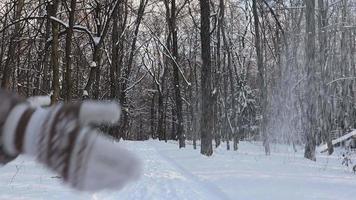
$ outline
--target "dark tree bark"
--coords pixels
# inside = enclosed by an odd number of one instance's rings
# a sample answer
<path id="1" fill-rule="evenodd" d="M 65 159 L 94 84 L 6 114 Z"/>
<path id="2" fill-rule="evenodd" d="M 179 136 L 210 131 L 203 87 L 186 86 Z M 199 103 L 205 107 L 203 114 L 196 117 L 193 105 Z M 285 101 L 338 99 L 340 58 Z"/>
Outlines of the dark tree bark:
<path id="1" fill-rule="evenodd" d="M 235 90 L 233 74 L 232 58 L 230 49 L 229 48 L 230 46 L 226 35 L 225 28 L 225 4 L 224 0 L 220 0 L 220 12 L 221 28 L 220 28 L 223 41 L 224 56 L 223 63 L 224 81 L 223 79 L 224 96 L 225 128 L 226 146 L 227 150 L 230 150 L 230 140 L 232 135 L 234 139 L 234 150 L 237 150 L 238 147 L 236 139 L 236 112 L 232 112 L 230 117 L 229 114 L 229 110 L 234 111 L 236 103 L 235 96 Z M 231 103 L 228 103 L 228 97 L 229 93 L 231 97 Z M 230 87 L 230 94 L 228 91 L 229 85 Z M 227 58 L 227 66 L 225 61 Z M 229 80 L 230 85 L 228 83 Z"/>
<path id="2" fill-rule="evenodd" d="M 135 54 L 137 39 L 139 31 L 140 26 L 143 18 L 145 9 L 148 2 L 148 0 L 140 0 L 136 21 L 136 24 L 133 37 L 130 48 L 130 52 L 126 68 L 123 71 L 122 79 L 123 77 L 123 79 L 120 90 L 121 88 L 120 102 L 123 107 L 124 107 L 123 112 L 122 128 L 123 130 L 127 130 L 129 122 L 128 102 L 127 93 L 126 89 L 127 89 L 129 83 L 129 79 L 132 69 Z"/>
<path id="3" fill-rule="evenodd" d="M 75 24 L 75 18 L 76 4 L 77 4 L 76 0 L 70 0 L 69 22 L 69 27 L 67 28 L 67 32 L 65 44 L 65 79 L 64 84 L 62 88 L 64 89 L 64 97 L 65 101 L 71 101 L 72 97 L 73 88 L 72 77 L 72 57 L 71 59 L 72 53 L 73 32 L 73 28 Z"/>
<path id="4" fill-rule="evenodd" d="M 166 110 L 164 106 L 164 94 L 166 82 L 166 76 L 167 70 L 166 72 L 165 64 L 162 64 L 160 61 L 159 66 L 158 74 L 159 80 L 159 84 L 157 85 L 158 95 L 158 103 L 157 107 L 158 113 L 157 132 L 157 133 L 159 140 L 166 140 L 165 125 L 165 116 L 166 116 L 165 112 Z"/>
<path id="5" fill-rule="evenodd" d="M 267 88 L 265 84 L 265 80 L 264 77 L 265 72 L 263 60 L 262 49 L 260 32 L 258 11 L 257 6 L 257 1 L 259 0 L 253 0 L 252 3 L 253 14 L 254 18 L 255 38 L 255 47 L 257 59 L 258 75 L 258 79 L 260 94 L 261 116 L 262 117 L 261 121 L 261 125 L 260 129 L 262 137 L 266 155 L 269 155 L 270 153 L 269 139 L 267 133 L 266 127 L 267 123 L 266 109 L 267 99 Z"/>
<path id="6" fill-rule="evenodd" d="M 177 122 L 177 135 L 179 142 L 179 148 L 185 147 L 185 139 L 183 123 L 183 112 L 182 114 L 183 107 L 181 93 L 180 79 L 179 72 L 178 64 L 179 60 L 178 47 L 178 36 L 176 20 L 177 16 L 177 11 L 176 0 L 171 0 L 171 5 L 169 9 L 169 1 L 165 0 L 166 12 L 168 25 L 169 29 L 170 41 L 167 41 L 170 43 L 169 47 L 170 54 L 174 57 L 170 59 L 173 67 L 173 82 L 175 106 L 175 111 Z"/>
<path id="7" fill-rule="evenodd" d="M 219 96 L 220 94 L 221 87 L 220 83 L 222 74 L 221 53 L 221 32 L 224 27 L 223 27 L 224 5 L 224 0 L 220 0 L 219 3 L 219 13 L 217 21 L 216 40 L 216 68 L 214 74 L 215 74 L 214 83 L 214 87 L 216 90 L 218 94 L 215 96 Z M 220 146 L 222 137 L 222 128 L 223 126 L 221 122 L 221 117 L 223 117 L 222 113 L 222 106 L 215 102 L 214 107 L 214 131 L 215 147 L 217 148 Z"/>
<path id="8" fill-rule="evenodd" d="M 94 16 L 97 29 L 97 32 L 95 36 L 97 40 L 96 41 L 92 41 L 93 43 L 93 61 L 90 67 L 89 77 L 84 89 L 88 92 L 92 90 L 92 86 L 94 83 L 93 94 L 94 99 L 98 99 L 100 94 L 100 84 L 101 66 L 100 68 L 102 57 L 102 46 L 104 42 L 104 40 L 107 34 L 112 20 L 115 13 L 114 11 L 119 5 L 121 1 L 122 0 L 114 0 L 113 3 L 112 12 L 109 12 L 109 14 L 104 24 L 101 23 L 103 23 L 103 19 L 101 19 L 102 11 L 102 7 L 101 2 L 96 1 L 96 6 L 94 12 Z"/>
<path id="9" fill-rule="evenodd" d="M 327 49 L 327 35 L 324 30 L 328 24 L 327 13 L 327 5 L 325 5 L 324 0 L 318 0 L 319 11 L 318 20 L 318 28 L 319 50 L 319 65 L 321 73 L 321 88 L 320 86 L 321 91 L 319 95 L 319 99 L 321 107 L 321 125 L 320 123 L 322 133 L 325 141 L 328 147 L 328 154 L 331 155 L 334 150 L 332 143 L 331 130 L 331 124 L 328 122 L 331 110 L 330 106 L 328 102 L 330 102 L 329 89 L 327 85 L 327 78 L 329 75 L 329 68 L 326 68 L 325 63 L 326 65 L 327 54 L 328 50 Z"/>
<path id="10" fill-rule="evenodd" d="M 110 84 L 111 98 L 116 99 L 118 96 L 118 74 L 117 74 L 119 70 L 119 48 L 118 44 L 119 38 L 119 26 L 118 22 L 119 14 L 118 9 L 119 11 L 119 7 L 118 7 L 114 9 L 113 18 L 112 38 L 112 63 L 110 69 Z"/>
<path id="11" fill-rule="evenodd" d="M 153 139 L 156 139 L 155 130 L 155 117 L 156 119 L 155 110 L 155 99 L 156 93 L 154 93 L 153 92 L 151 101 L 150 116 L 150 134 Z"/>
<path id="12" fill-rule="evenodd" d="M 201 135 L 201 154 L 208 156 L 211 156 L 213 153 L 212 143 L 213 135 L 213 108 L 214 104 L 212 94 L 212 89 L 211 85 L 212 77 L 211 63 L 210 40 L 210 0 L 200 0 L 201 20 L 201 47 L 202 55 L 201 78 L 201 103 L 201 123 L 200 121 L 201 129 L 200 127 Z"/>
<path id="13" fill-rule="evenodd" d="M 306 139 L 306 143 L 305 148 L 304 157 L 314 161 L 316 160 L 315 154 L 316 142 L 316 109 L 315 102 L 316 98 L 315 97 L 316 89 L 315 85 L 316 77 L 315 54 L 315 0 L 305 0 L 306 8 L 306 39 L 305 50 L 306 60 L 305 65 L 307 73 L 306 97 L 304 97 L 306 102 L 306 117 L 307 123 L 305 129 Z"/>
<path id="14" fill-rule="evenodd" d="M 164 110 L 165 112 L 164 105 L 164 97 L 161 90 L 160 92 L 159 90 L 158 97 L 158 119 L 157 130 L 158 136 L 160 140 L 164 140 L 165 139 L 165 135 L 164 122 L 165 115 Z M 162 85 L 162 82 L 161 83 Z"/>
<path id="15" fill-rule="evenodd" d="M 0 76 L 1 79 L 3 77 L 5 73 L 4 71 L 5 69 L 3 71 L 2 65 L 4 57 L 6 47 L 5 42 L 3 42 L 1 43 L 0 56 L 0 72 L 2 76 Z M 6 26 L 8 22 L 9 14 L 8 10 L 9 10 L 8 6 L 6 6 L 6 11 L 4 16 L 3 17 L 3 26 Z M 6 37 L 6 33 L 4 30 L 2 33 L 2 38 L 5 38 Z M 1 81 L 0 87 L 2 87 L 2 83 Z"/>
<path id="16" fill-rule="evenodd" d="M 51 103 L 53 104 L 57 102 L 58 102 L 60 93 L 59 70 L 59 23 L 54 20 L 52 20 L 52 41 L 51 56 L 52 74 L 53 72 L 52 89 L 53 93 L 51 99 Z M 50 15 L 53 17 L 57 17 L 57 13 L 59 5 L 60 0 L 54 0 L 53 4 L 49 5 L 50 7 Z"/>
<path id="17" fill-rule="evenodd" d="M 43 52 L 42 66 L 43 70 L 42 74 L 43 78 L 42 83 L 40 87 L 41 92 L 42 90 L 43 95 L 45 94 L 49 94 L 50 92 L 50 67 L 50 54 L 51 52 L 49 51 L 50 45 L 50 44 L 51 43 L 47 42 L 45 43 L 44 47 Z M 46 19 L 45 32 L 45 41 L 46 41 L 50 38 L 51 34 L 51 24 L 50 15 L 47 15 Z M 51 13 L 51 7 L 47 2 L 46 7 L 46 11 L 47 13 Z"/>
<path id="18" fill-rule="evenodd" d="M 10 89 L 11 83 L 11 78 L 13 73 L 13 69 L 12 65 L 14 61 L 16 50 L 18 46 L 18 42 L 16 41 L 20 35 L 21 24 L 20 23 L 16 23 L 15 25 L 14 32 L 10 39 L 10 43 L 8 51 L 8 53 L 3 72 L 3 78 L 1 83 L 1 87 L 6 89 Z M 17 0 L 15 4 L 15 10 L 16 8 L 15 15 L 15 20 L 17 20 L 21 18 L 21 14 L 24 6 L 24 0 Z"/>
<path id="19" fill-rule="evenodd" d="M 178 123 L 177 126 L 177 133 L 179 141 L 179 148 L 181 148 L 185 147 L 185 137 L 183 123 L 183 114 L 182 107 L 183 107 L 181 94 L 179 72 L 178 66 L 177 64 L 179 55 L 178 54 L 178 38 L 176 20 L 176 9 L 175 0 L 172 0 L 171 7 L 171 20 L 172 24 L 171 28 L 172 32 L 172 44 L 173 56 L 176 61 L 173 65 L 174 66 L 173 70 L 173 74 L 174 78 L 173 81 L 174 85 L 175 97 L 176 111 Z"/>

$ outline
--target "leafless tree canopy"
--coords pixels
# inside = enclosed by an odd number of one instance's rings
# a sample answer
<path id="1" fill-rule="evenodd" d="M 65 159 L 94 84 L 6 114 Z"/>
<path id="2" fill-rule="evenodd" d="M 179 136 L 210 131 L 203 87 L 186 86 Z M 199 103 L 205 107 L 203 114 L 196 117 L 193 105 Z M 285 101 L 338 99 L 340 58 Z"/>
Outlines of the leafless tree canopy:
<path id="1" fill-rule="evenodd" d="M 267 155 L 270 153 L 269 143 L 305 144 L 305 157 L 315 161 L 315 146 L 327 142 L 329 153 L 333 153 L 331 140 L 356 128 L 356 57 L 356 2 L 352 0 L 215 0 L 63 0 L 2 0 L 0 4 L 0 81 L 1 87 L 18 92 L 23 96 L 50 95 L 53 103 L 60 101 L 76 101 L 86 99 L 111 99 L 120 101 L 124 110 L 120 124 L 115 127 L 104 127 L 116 138 L 143 140 L 150 138 L 179 141 L 179 147 L 185 147 L 186 142 L 192 142 L 194 147 L 201 143 L 201 153 L 207 155 L 213 154 L 212 144 L 219 146 L 222 141 L 228 150 L 232 141 L 233 150 L 238 150 L 238 143 L 242 140 L 262 141 Z"/>

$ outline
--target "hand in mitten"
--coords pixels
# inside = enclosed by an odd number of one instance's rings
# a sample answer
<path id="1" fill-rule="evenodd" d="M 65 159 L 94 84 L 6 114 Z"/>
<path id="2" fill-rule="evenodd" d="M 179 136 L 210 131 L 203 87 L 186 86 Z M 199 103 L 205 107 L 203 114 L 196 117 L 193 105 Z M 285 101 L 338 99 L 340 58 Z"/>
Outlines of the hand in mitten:
<path id="1" fill-rule="evenodd" d="M 17 155 L 10 155 L 6 153 L 3 146 L 2 137 L 2 128 L 10 112 L 16 105 L 24 102 L 24 100 L 17 96 L 7 92 L 0 89 L 0 166 L 6 164 L 11 161 L 17 157 Z"/>
<path id="2" fill-rule="evenodd" d="M 125 185 L 129 181 L 137 179 L 140 173 L 140 162 L 134 155 L 103 136 L 95 129 L 90 126 L 91 123 L 117 122 L 120 115 L 120 108 L 118 104 L 114 103 L 86 102 L 79 104 L 59 104 L 49 108 L 33 108 L 16 97 L 19 100 L 14 101 L 14 96 L 0 90 L 0 161 L 2 155 L 7 158 L 13 158 L 22 153 L 32 155 L 40 162 L 59 174 L 63 177 L 64 182 L 79 190 L 93 191 L 104 189 L 118 189 Z M 10 102 L 5 105 L 4 102 Z"/>

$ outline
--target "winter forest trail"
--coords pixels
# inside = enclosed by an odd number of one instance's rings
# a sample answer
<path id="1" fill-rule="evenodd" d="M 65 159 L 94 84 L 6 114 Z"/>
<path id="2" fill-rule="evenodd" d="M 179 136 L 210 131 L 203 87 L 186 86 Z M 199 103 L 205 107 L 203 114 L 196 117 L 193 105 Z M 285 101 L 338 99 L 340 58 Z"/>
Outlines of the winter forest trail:
<path id="1" fill-rule="evenodd" d="M 60 184 L 60 179 L 53 174 L 34 162 L 31 158 L 21 156 L 12 163 L 0 169 L 0 200 L 23 199 L 27 200 L 42 199 L 61 199 L 124 200 L 182 200 L 232 200 L 261 199 L 266 200 L 270 199 L 277 200 L 318 199 L 335 200 L 352 199 L 356 194 L 356 177 L 349 168 L 342 166 L 339 157 L 341 151 L 336 151 L 334 155 L 329 157 L 319 154 L 315 163 L 304 159 L 302 151 L 292 152 L 289 146 L 277 145 L 272 148 L 272 155 L 268 157 L 265 156 L 261 145 L 256 143 L 241 142 L 237 152 L 227 151 L 223 147 L 216 149 L 212 157 L 201 156 L 198 150 L 193 150 L 190 144 L 184 149 L 178 149 L 177 144 L 149 140 L 151 141 L 137 142 L 127 141 L 120 143 L 137 154 L 143 162 L 143 174 L 140 180 L 130 184 L 121 191 L 105 191 L 92 194 L 76 192 Z"/>
<path id="2" fill-rule="evenodd" d="M 141 183 L 133 190 L 137 191 L 141 191 L 142 196 L 132 196 L 127 199 L 190 199 L 194 196 L 194 199 L 207 199 L 228 200 L 229 198 L 218 187 L 211 183 L 199 179 L 198 177 L 191 173 L 176 161 L 165 153 L 161 146 L 156 143 L 143 143 L 136 147 L 136 151 L 144 162 L 144 176 Z"/>
<path id="3" fill-rule="evenodd" d="M 202 191 L 204 191 L 204 194 L 208 194 L 210 198 L 220 199 L 225 200 L 229 200 L 229 199 L 225 193 L 218 187 L 212 183 L 208 181 L 204 181 L 199 178 L 199 177 L 195 175 L 185 168 L 175 160 L 167 155 L 162 149 L 160 150 L 155 147 L 152 145 L 155 150 L 157 151 L 157 155 L 161 156 L 162 159 L 166 161 L 169 165 L 174 167 L 176 171 L 180 173 L 189 180 L 190 179 L 189 183 L 191 181 L 193 185 L 197 185 L 200 186 Z"/>
<path id="4" fill-rule="evenodd" d="M 118 192 L 101 192 L 93 194 L 78 194 L 63 186 L 58 183 L 56 183 L 58 179 L 46 171 L 42 166 L 38 166 L 31 158 L 21 157 L 11 164 L 0 169 L 0 186 L 7 185 L 7 187 L 1 187 L 0 191 L 6 191 L 0 193 L 0 200 L 7 199 L 18 198 L 16 191 L 23 189 L 29 192 L 23 192 L 20 199 L 46 199 L 46 194 L 52 199 L 61 199 L 66 196 L 70 199 L 127 199 L 148 199 L 195 199 L 200 200 L 213 199 L 230 200 L 216 185 L 201 180 L 164 153 L 164 149 L 159 149 L 161 146 L 150 142 L 143 142 L 136 145 L 132 143 L 124 145 L 128 148 L 136 153 L 140 157 L 143 162 L 144 168 L 143 176 L 138 182 L 130 184 L 129 186 Z M 63 192 L 56 192 L 52 195 L 55 190 L 56 184 L 59 190 L 63 190 Z M 30 184 L 32 176 L 36 184 Z M 33 186 L 39 184 L 38 188 Z M 44 180 L 39 183 L 38 180 Z M 26 174 L 30 172 L 32 175 Z M 5 171 L 8 173 L 1 173 Z"/>

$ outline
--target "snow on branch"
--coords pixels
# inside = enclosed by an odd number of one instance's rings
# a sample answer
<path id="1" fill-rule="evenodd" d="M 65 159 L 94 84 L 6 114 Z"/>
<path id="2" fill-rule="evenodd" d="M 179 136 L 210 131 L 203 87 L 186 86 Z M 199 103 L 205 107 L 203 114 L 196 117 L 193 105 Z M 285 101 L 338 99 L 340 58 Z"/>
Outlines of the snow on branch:
<path id="1" fill-rule="evenodd" d="M 60 24 L 66 28 L 67 30 L 69 28 L 69 24 L 53 16 L 50 16 L 50 19 Z"/>
<path id="2" fill-rule="evenodd" d="M 347 140 L 352 137 L 356 135 L 356 130 L 354 130 L 349 133 L 343 136 L 336 139 L 332 140 L 332 145 L 334 145 Z M 327 148 L 328 150 L 327 144 L 323 144 L 325 145 L 321 145 L 318 150 L 318 151 L 322 153 L 326 151 L 327 151 Z"/>
<path id="3" fill-rule="evenodd" d="M 72 27 L 74 28 L 72 29 L 79 31 L 87 33 L 87 34 L 90 38 L 93 43 L 95 44 L 94 36 L 92 32 L 86 27 L 80 25 L 76 25 Z"/>

